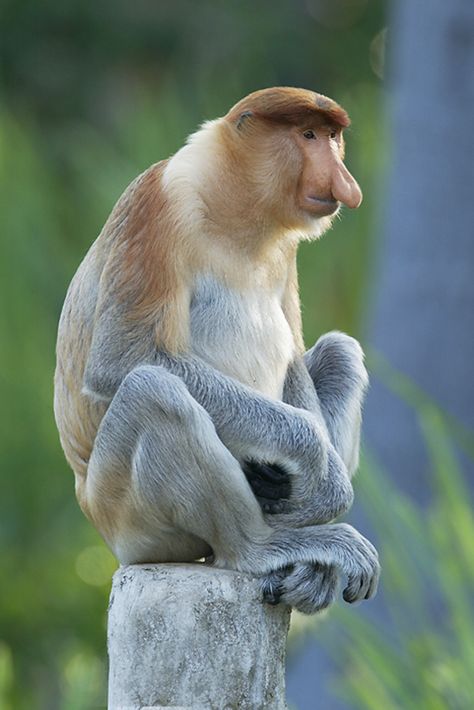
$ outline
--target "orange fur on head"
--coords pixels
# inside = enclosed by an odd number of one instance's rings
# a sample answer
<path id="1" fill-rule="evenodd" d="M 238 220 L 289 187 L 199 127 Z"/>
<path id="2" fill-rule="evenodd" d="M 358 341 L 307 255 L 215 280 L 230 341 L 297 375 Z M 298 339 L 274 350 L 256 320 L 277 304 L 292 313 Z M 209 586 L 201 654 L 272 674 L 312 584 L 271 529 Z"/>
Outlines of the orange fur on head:
<path id="1" fill-rule="evenodd" d="M 288 87 L 277 87 L 269 89 L 264 89 L 252 93 L 240 101 L 225 115 L 228 120 L 235 122 L 243 115 L 247 114 L 273 122 L 283 124 L 303 126 L 311 122 L 334 124 L 345 129 L 350 125 L 350 120 L 344 109 L 331 99 L 323 95 L 307 90 Z"/>

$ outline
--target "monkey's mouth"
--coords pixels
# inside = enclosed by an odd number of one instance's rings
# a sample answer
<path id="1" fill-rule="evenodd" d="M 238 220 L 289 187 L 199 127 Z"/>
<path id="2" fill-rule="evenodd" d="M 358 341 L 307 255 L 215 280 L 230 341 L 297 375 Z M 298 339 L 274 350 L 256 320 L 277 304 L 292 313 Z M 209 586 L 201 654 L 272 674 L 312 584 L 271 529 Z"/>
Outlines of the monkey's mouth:
<path id="1" fill-rule="evenodd" d="M 307 195 L 304 199 L 306 210 L 316 215 L 325 216 L 333 213 L 340 207 L 340 202 L 332 198 L 321 198 L 311 195 Z"/>

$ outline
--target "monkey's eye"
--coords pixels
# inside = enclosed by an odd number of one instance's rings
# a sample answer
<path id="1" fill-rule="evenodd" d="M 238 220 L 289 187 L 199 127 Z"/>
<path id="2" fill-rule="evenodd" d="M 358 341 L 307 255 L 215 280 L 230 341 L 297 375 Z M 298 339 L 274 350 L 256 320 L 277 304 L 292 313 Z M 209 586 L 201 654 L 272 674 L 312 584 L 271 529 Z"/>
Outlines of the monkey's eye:
<path id="1" fill-rule="evenodd" d="M 316 139 L 316 135 L 313 130 L 306 130 L 303 134 L 303 136 L 307 139 Z"/>
<path id="2" fill-rule="evenodd" d="M 339 133 L 335 130 L 331 130 L 330 134 L 330 138 L 333 139 L 337 138 L 338 134 Z"/>

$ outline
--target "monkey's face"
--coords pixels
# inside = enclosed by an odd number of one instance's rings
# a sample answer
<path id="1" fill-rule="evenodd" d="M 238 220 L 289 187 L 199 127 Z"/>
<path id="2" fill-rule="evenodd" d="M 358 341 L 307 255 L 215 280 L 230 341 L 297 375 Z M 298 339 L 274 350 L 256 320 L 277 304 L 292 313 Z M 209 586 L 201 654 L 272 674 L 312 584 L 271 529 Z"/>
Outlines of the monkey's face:
<path id="1" fill-rule="evenodd" d="M 331 220 L 343 204 L 351 208 L 357 208 L 362 202 L 361 188 L 343 163 L 344 146 L 342 127 L 315 119 L 297 126 L 272 125 L 262 121 L 259 127 L 258 141 L 254 141 L 251 152 L 254 170 L 253 175 L 258 177 L 253 180 L 254 195 L 261 194 L 260 204 L 270 218 L 274 216 L 276 223 L 285 225 L 289 228 L 313 233 L 316 219 L 319 225 L 314 234 L 318 235 L 330 226 Z"/>
<path id="2" fill-rule="evenodd" d="M 357 208 L 362 202 L 362 193 L 360 187 L 343 162 L 344 147 L 341 127 L 321 123 L 312 127 L 304 128 L 296 127 L 292 128 L 294 140 L 302 155 L 302 168 L 297 187 L 297 204 L 300 209 L 312 216 L 319 217 L 330 215 L 336 212 L 342 203 L 351 208 Z"/>
<path id="3" fill-rule="evenodd" d="M 356 181 L 343 163 L 344 147 L 342 131 L 350 122 L 346 112 L 335 101 L 314 92 L 286 87 L 276 87 L 255 92 L 237 103 L 225 117 L 239 137 L 239 147 L 233 153 L 240 156 L 239 165 L 244 167 L 252 199 L 269 221 L 305 232 L 314 226 L 314 220 L 318 220 L 323 231 L 330 225 L 331 218 L 343 203 L 352 209 L 358 207 L 362 200 L 362 193 Z"/>

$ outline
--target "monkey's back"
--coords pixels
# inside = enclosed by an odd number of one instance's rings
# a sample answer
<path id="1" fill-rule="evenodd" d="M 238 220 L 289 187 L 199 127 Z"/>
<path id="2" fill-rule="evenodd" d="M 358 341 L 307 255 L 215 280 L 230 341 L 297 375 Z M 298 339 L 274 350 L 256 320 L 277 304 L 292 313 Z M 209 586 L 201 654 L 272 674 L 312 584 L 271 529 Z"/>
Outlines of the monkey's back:
<path id="1" fill-rule="evenodd" d="M 68 289 L 59 324 L 57 344 L 57 361 L 54 382 L 54 412 L 62 446 L 69 464 L 76 475 L 76 490 L 81 503 L 81 484 L 85 479 L 88 463 L 99 424 L 108 405 L 82 393 L 85 366 L 90 347 L 100 279 L 105 259 L 102 257 L 99 239 L 92 246 L 75 275 Z"/>

